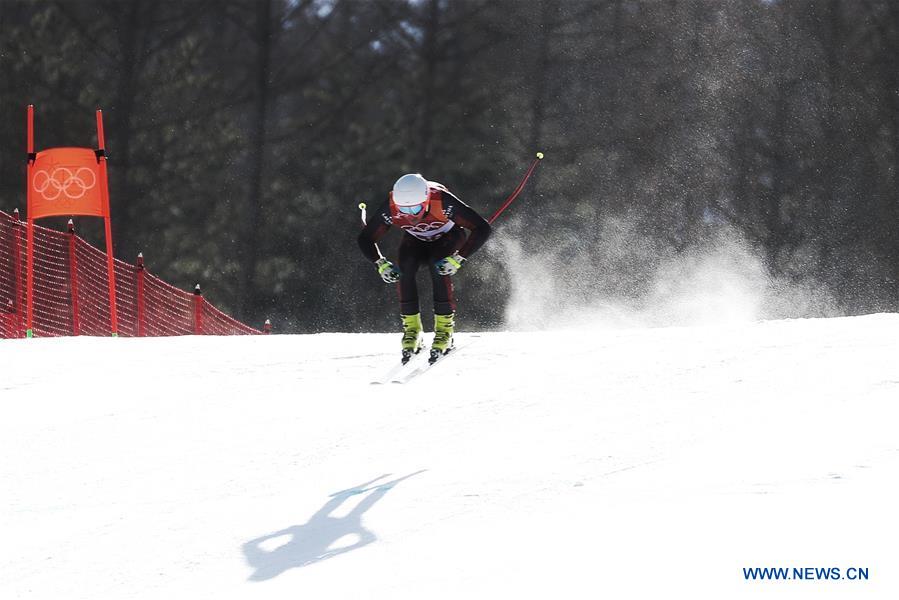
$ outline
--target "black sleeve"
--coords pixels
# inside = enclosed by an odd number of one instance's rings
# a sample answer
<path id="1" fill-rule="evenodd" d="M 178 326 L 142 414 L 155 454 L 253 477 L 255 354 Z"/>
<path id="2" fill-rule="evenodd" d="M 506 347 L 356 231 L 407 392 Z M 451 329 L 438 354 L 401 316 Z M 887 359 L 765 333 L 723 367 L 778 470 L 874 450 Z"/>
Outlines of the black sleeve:
<path id="1" fill-rule="evenodd" d="M 491 234 L 492 228 L 490 224 L 474 210 L 451 193 L 443 192 L 443 205 L 447 216 L 460 226 L 470 231 L 468 239 L 459 251 L 460 255 L 466 258 L 473 254 L 484 244 Z"/>
<path id="2" fill-rule="evenodd" d="M 389 211 L 389 201 L 385 201 L 383 205 L 376 211 L 369 216 L 367 224 L 360 233 L 357 239 L 360 248 L 365 257 L 374 262 L 380 258 L 380 254 L 376 246 L 377 241 L 381 239 L 387 232 L 391 225 L 391 219 Z"/>

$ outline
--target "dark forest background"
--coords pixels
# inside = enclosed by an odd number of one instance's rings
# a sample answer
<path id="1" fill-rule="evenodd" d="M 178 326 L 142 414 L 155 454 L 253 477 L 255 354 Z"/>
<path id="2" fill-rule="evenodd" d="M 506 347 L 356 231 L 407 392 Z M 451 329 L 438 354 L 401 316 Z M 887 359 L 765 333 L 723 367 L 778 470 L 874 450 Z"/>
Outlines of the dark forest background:
<path id="1" fill-rule="evenodd" d="M 474 208 L 489 216 L 512 190 L 538 149 L 547 155 L 524 194 L 499 223 L 499 234 L 514 237 L 539 260 L 541 247 L 594 265 L 603 275 L 594 292 L 626 300 L 643 295 L 656 262 L 713 242 L 723 230 L 736 231 L 778 281 L 812 282 L 850 313 L 899 309 L 899 3 L 889 0 L 541 0 L 214 0 L 46 1 L 2 0 L 0 4 L 0 210 L 24 209 L 26 104 L 36 104 L 36 147 L 95 144 L 94 108 L 105 111 L 116 256 L 129 261 L 143 251 L 151 271 L 187 290 L 201 282 L 211 301 L 256 326 L 271 316 L 278 331 L 395 329 L 395 298 L 356 248 L 360 200 L 375 208 L 398 176 L 411 170 L 446 184 Z M 511 281 L 495 239 L 466 266 L 457 283 L 467 328 L 500 325 Z M 560 264 L 564 277 L 589 278 L 594 269 Z M 629 257 L 624 247 L 609 253 L 610 233 L 619 245 L 659 250 Z M 90 239 L 93 223 L 83 218 L 77 226 Z M 383 246 L 390 256 L 397 238 L 393 233 Z"/>

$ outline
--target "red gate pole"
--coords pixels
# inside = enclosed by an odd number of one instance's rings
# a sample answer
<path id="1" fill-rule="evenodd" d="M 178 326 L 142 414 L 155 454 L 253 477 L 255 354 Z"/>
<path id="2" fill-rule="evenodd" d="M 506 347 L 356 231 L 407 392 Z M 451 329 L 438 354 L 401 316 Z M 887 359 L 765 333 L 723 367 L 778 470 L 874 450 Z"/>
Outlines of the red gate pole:
<path id="1" fill-rule="evenodd" d="M 203 331 L 203 323 L 202 312 L 204 299 L 202 295 L 200 284 L 197 284 L 194 291 L 194 333 L 197 335 L 202 335 Z"/>
<path id="2" fill-rule="evenodd" d="M 143 337 L 146 335 L 145 316 L 144 281 L 145 275 L 144 258 L 142 253 L 138 254 L 137 261 L 137 337 Z"/>
<path id="3" fill-rule="evenodd" d="M 32 195 L 33 167 L 36 156 L 34 149 L 34 134 L 33 127 L 34 105 L 28 105 L 27 112 L 27 151 L 28 155 L 26 192 L 27 202 L 27 252 L 26 296 L 27 315 L 26 320 L 26 337 L 33 338 L 33 279 L 34 223 L 31 217 L 32 209 Z"/>
<path id="4" fill-rule="evenodd" d="M 15 289 L 13 309 L 14 309 L 14 337 L 19 338 L 23 336 L 23 315 L 24 317 L 23 304 L 24 291 L 23 284 L 23 276 L 21 260 L 22 245 L 21 234 L 21 224 L 19 211 L 17 207 L 13 214 L 14 218 L 13 235 L 13 262 L 15 273 Z"/>
<path id="5" fill-rule="evenodd" d="M 111 218 L 107 171 L 105 147 L 105 140 L 102 116 L 102 110 L 96 110 L 98 146 L 97 155 L 101 177 L 101 192 L 103 200 L 107 256 L 111 330 L 111 336 L 118 337 L 115 277 L 111 227 Z"/>
<path id="6" fill-rule="evenodd" d="M 69 248 L 70 280 L 70 286 L 72 309 L 72 329 L 74 337 L 80 335 L 80 325 L 78 295 L 77 268 L 76 243 L 75 227 L 72 219 L 68 220 Z"/>

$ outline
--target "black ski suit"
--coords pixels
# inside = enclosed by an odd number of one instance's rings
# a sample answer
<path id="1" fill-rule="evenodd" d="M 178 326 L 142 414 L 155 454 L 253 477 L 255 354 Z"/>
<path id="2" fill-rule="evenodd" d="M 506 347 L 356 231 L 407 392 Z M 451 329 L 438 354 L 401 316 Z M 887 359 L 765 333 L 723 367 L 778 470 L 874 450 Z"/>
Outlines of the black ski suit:
<path id="1" fill-rule="evenodd" d="M 434 262 L 452 255 L 457 250 L 462 257 L 467 258 L 483 245 L 491 233 L 491 225 L 471 208 L 448 191 L 440 191 L 440 202 L 431 202 L 427 213 L 418 224 L 412 225 L 396 223 L 388 200 L 373 214 L 358 237 L 359 246 L 365 256 L 374 263 L 379 257 L 375 244 L 387 233 L 391 226 L 401 226 L 405 232 L 399 246 L 397 265 L 401 272 L 398 288 L 401 315 L 412 315 L 420 312 L 418 292 L 415 276 L 420 265 L 428 263 L 433 287 L 434 313 L 440 315 L 449 315 L 455 311 L 452 277 L 439 275 Z M 466 236 L 464 229 L 470 230 L 470 234 Z"/>

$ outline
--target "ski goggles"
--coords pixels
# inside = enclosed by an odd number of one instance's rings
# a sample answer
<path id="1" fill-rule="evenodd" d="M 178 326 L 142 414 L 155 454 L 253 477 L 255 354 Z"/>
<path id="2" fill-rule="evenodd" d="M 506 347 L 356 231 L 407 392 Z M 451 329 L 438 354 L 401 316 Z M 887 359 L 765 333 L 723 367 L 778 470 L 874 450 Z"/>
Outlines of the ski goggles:
<path id="1" fill-rule="evenodd" d="M 402 213 L 410 215 L 417 215 L 423 211 L 424 207 L 424 203 L 416 205 L 408 206 L 397 206 L 397 210 Z"/>

